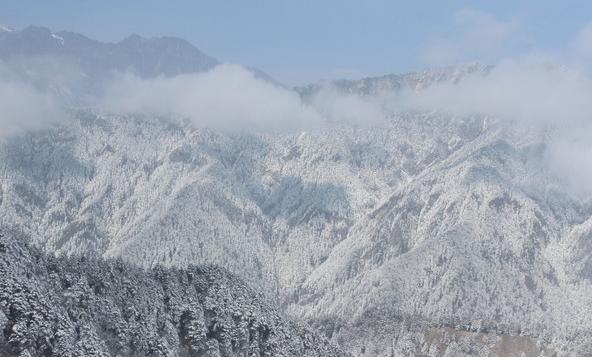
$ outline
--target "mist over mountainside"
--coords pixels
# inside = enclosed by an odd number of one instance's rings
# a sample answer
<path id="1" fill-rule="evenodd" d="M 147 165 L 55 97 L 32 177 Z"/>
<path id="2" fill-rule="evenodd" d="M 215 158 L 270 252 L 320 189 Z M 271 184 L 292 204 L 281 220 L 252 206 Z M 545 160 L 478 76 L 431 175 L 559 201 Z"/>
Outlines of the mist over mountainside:
<path id="1" fill-rule="evenodd" d="M 404 74 L 392 74 L 376 77 L 370 77 L 357 80 L 343 80 L 323 81 L 305 86 L 295 88 L 300 93 L 305 97 L 310 96 L 323 89 L 324 86 L 330 86 L 346 93 L 362 95 L 375 95 L 393 91 L 408 90 L 418 90 L 425 89 L 431 86 L 443 83 L 457 83 L 468 75 L 475 74 L 481 74 L 485 75 L 492 70 L 492 66 L 484 65 L 477 63 L 472 63 L 463 65 L 444 68 L 438 68 Z"/>
<path id="2" fill-rule="evenodd" d="M 74 107 L 67 102 L 53 114 L 57 120 L 0 137 L 0 225 L 27 237 L 42 250 L 67 256 L 88 255 L 122 259 L 144 268 L 161 266 L 182 268 L 195 264 L 217 264 L 236 274 L 277 303 L 288 316 L 310 323 L 356 356 L 491 356 L 588 355 L 592 353 L 592 244 L 592 210 L 585 154 L 590 146 L 577 135 L 588 132 L 588 79 L 563 70 L 547 69 L 528 71 L 526 67 L 469 65 L 358 80 L 315 84 L 290 91 L 237 66 L 218 66 L 202 53 L 164 40 L 125 40 L 116 44 L 101 44 L 85 38 L 76 46 L 76 34 L 57 33 L 64 43 L 73 42 L 67 53 L 92 71 L 124 71 L 131 67 L 133 73 L 117 73 L 99 98 Z M 54 41 L 44 53 L 61 53 L 62 42 L 45 29 L 31 28 L 16 36 L 13 31 L 0 33 L 0 52 L 4 57 L 38 55 L 28 36 Z M 116 52 L 106 67 L 85 60 L 106 49 Z M 52 111 L 37 113 L 12 112 L 14 118 L 34 118 Z M 32 92 L 30 104 L 44 103 L 43 92 Z M 512 89 L 516 83 L 506 78 L 520 78 L 520 97 Z M 496 95 L 498 107 L 488 107 L 490 95 Z M 551 119 L 564 117 L 564 127 L 558 127 Z M 14 92 L 7 79 L 6 93 Z"/>
<path id="3" fill-rule="evenodd" d="M 93 99 L 104 94 L 105 87 L 125 76 L 141 79 L 170 78 L 181 75 L 187 75 L 204 72 L 222 64 L 218 60 L 204 53 L 184 39 L 172 37 L 144 38 L 135 34 L 127 37 L 117 43 L 100 42 L 70 31 L 53 32 L 46 27 L 30 26 L 20 30 L 0 31 L 0 75 L 6 79 L 32 85 L 38 89 L 53 95 L 55 100 L 64 101 L 71 105 L 84 106 L 89 104 L 89 99 Z M 261 70 L 253 68 L 245 68 L 256 78 L 279 85 L 275 80 Z"/>

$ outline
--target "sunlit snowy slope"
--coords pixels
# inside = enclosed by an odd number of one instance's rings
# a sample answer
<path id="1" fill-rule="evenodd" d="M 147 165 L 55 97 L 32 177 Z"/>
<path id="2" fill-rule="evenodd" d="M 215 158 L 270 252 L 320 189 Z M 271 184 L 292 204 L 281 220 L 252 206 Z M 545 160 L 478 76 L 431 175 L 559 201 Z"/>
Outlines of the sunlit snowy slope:
<path id="1" fill-rule="evenodd" d="M 142 114 L 106 113 L 89 109 L 72 109 L 66 119 L 54 125 L 3 139 L 0 148 L 0 221 L 3 226 L 30 237 L 34 244 L 46 251 L 65 255 L 94 254 L 104 257 L 118 257 L 143 267 L 185 267 L 191 264 L 217 264 L 237 274 L 277 303 L 290 317 L 307 321 L 357 356 L 429 356 L 548 355 L 583 356 L 592 354 L 592 207 L 549 169 L 546 157 L 550 132 L 519 127 L 486 115 L 458 116 L 442 112 L 393 109 L 384 119 L 365 126 L 357 122 L 328 122 L 311 129 L 272 132 L 242 129 L 232 131 L 198 127 L 194 122 Z M 330 84 L 337 93 L 366 97 L 404 89 L 419 91 L 441 82 L 456 83 L 469 74 L 488 75 L 489 67 L 470 65 L 461 67 Z M 326 83 L 296 89 L 305 103 L 316 101 Z M 166 70 L 151 66 L 147 73 Z"/>

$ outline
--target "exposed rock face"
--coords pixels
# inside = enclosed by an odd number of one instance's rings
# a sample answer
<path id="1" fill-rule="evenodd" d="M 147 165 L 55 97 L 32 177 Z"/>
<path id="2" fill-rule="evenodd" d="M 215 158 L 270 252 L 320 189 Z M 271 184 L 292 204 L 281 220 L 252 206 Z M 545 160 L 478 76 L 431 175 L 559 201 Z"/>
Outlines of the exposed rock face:
<path id="1" fill-rule="evenodd" d="M 286 320 L 258 293 L 249 288 L 240 280 L 223 269 L 211 267 L 191 267 L 186 270 L 172 270 L 160 268 L 148 271 L 133 267 L 119 260 L 106 261 L 90 258 L 56 258 L 45 255 L 11 234 L 0 237 L 0 326 L 3 332 L 0 338 L 0 355 L 5 356 L 284 356 L 347 356 L 324 338 L 307 327 Z"/>

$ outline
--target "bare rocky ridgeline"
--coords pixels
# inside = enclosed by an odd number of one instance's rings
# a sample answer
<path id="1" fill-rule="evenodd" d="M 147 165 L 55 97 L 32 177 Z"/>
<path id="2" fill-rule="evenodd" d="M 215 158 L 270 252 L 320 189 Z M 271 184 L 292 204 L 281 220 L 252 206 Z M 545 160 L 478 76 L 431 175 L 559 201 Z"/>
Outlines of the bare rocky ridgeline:
<path id="1" fill-rule="evenodd" d="M 294 319 L 306 321 L 357 356 L 549 356 L 586 356 L 592 354 L 591 205 L 567 190 L 546 166 L 547 133 L 523 131 L 488 117 L 455 117 L 439 112 L 393 112 L 385 122 L 369 126 L 333 124 L 306 132 L 274 134 L 259 132 L 228 132 L 197 128 L 186 122 L 136 115 L 99 114 L 91 110 L 75 110 L 71 118 L 53 126 L 5 139 L 0 146 L 0 223 L 16 234 L 27 236 L 37 248 L 63 256 L 94 255 L 122 260 L 146 268 L 161 266 L 183 268 L 197 263 L 219 265 L 238 275 L 280 306 L 281 311 Z M 333 83 L 339 91 L 364 95 L 402 88 L 420 90 L 440 81 L 456 82 L 469 73 L 487 74 L 489 67 L 469 66 Z M 321 86 L 312 86 L 297 89 L 305 100 Z"/>

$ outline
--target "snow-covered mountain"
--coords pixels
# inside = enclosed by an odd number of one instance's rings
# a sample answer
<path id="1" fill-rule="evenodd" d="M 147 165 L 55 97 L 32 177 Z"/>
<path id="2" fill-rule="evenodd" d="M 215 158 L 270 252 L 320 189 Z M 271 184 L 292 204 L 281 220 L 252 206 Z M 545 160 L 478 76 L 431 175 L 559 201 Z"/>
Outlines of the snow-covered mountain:
<path id="1" fill-rule="evenodd" d="M 5 356 L 223 356 L 306 356 L 313 357 L 348 356 L 319 334 L 302 325 L 287 320 L 259 294 L 223 269 L 212 267 L 192 267 L 186 271 L 159 269 L 147 272 L 124 263 L 120 260 L 104 261 L 91 257 L 63 259 L 46 256 L 24 242 L 21 236 L 0 234 L 0 326 L 3 332 L 0 336 L 0 355 Z"/>
<path id="2" fill-rule="evenodd" d="M 440 83 L 457 83 L 464 78 L 472 74 L 486 74 L 494 67 L 475 63 L 471 63 L 463 65 L 425 70 L 421 71 L 402 74 L 392 74 L 376 77 L 370 77 L 357 80 L 343 80 L 323 81 L 305 86 L 294 88 L 305 97 L 308 97 L 328 86 L 335 88 L 344 93 L 363 95 L 374 95 L 382 93 L 407 89 L 414 90 L 421 90 Z"/>
<path id="3" fill-rule="evenodd" d="M 400 352 L 409 347 L 408 335 L 397 330 L 401 319 L 425 319 L 419 346 L 424 349 L 435 344 L 430 334 L 443 334 L 442 340 L 450 339 L 443 327 L 461 335 L 485 330 L 551 345 L 558 349 L 589 348 L 585 341 L 590 332 L 590 293 L 589 253 L 585 250 L 590 208 L 561 191 L 540 165 L 544 142 L 525 142 L 479 118 L 457 120 L 433 114 L 395 116 L 383 129 L 335 127 L 325 131 L 280 135 L 258 134 L 227 134 L 153 118 L 105 116 L 82 111 L 72 120 L 47 130 L 9 139 L 0 148 L 2 224 L 31 236 L 36 244 L 47 250 L 67 254 L 97 252 L 106 257 L 122 257 L 141 266 L 184 266 L 197 263 L 215 263 L 235 272 L 282 304 L 291 316 L 317 323 L 330 335 L 362 355 L 379 355 L 393 349 Z M 385 310 L 396 322 L 376 332 L 372 315 Z M 373 339 L 351 337 L 357 328 L 372 334 Z"/>
<path id="4" fill-rule="evenodd" d="M 335 122 L 302 132 L 224 131 L 197 127 L 192 122 L 144 115 L 107 114 L 84 108 L 72 111 L 70 118 L 48 128 L 4 138 L 0 145 L 0 223 L 8 229 L 30 237 L 33 243 L 47 251 L 65 255 L 98 254 L 106 258 L 119 257 L 143 267 L 217 264 L 237 274 L 278 303 L 288 316 L 309 322 L 357 356 L 489 356 L 590 355 L 592 351 L 592 285 L 591 204 L 573 195 L 547 167 L 548 132 L 528 131 L 485 115 L 457 116 L 435 111 L 392 111 L 386 121 L 368 125 Z M 331 83 L 340 92 L 365 96 L 401 89 L 422 90 L 436 83 L 455 83 L 471 73 L 486 75 L 491 67 L 470 65 L 409 74 Z M 297 89 L 305 102 L 326 87 L 326 83 Z"/>

